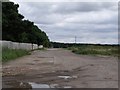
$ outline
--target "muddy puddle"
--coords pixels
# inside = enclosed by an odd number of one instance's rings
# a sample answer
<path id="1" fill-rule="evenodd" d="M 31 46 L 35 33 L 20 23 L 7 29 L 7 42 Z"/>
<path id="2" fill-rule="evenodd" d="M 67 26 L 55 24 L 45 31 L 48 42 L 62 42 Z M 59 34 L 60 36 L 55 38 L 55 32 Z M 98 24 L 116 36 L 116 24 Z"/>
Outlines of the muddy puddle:
<path id="1" fill-rule="evenodd" d="M 61 86 L 57 84 L 49 84 L 51 85 L 45 84 L 40 84 L 32 82 L 29 82 L 29 83 L 33 89 L 36 88 L 72 88 L 72 86 Z"/>
<path id="2" fill-rule="evenodd" d="M 16 77 L 18 76 L 14 77 L 4 77 L 3 82 L 3 89 L 4 87 L 7 88 L 27 88 L 27 90 L 33 90 L 35 88 L 73 88 L 73 86 L 70 86 L 66 84 L 65 86 L 63 83 L 59 83 L 59 81 L 62 82 L 66 81 L 67 82 L 78 78 L 78 76 L 74 75 L 70 75 L 69 71 L 58 71 L 56 75 L 56 72 L 50 73 L 41 74 L 45 77 L 43 77 L 39 80 L 36 80 L 40 82 L 39 83 L 37 82 L 32 81 L 34 80 L 20 80 L 20 78 L 23 78 L 23 76 L 19 77 L 20 76 Z M 55 81 L 54 82 L 50 82 L 49 83 L 49 79 L 44 79 L 48 77 L 50 78 Z M 44 81 L 44 80 L 48 80 L 49 84 L 45 82 Z M 18 81 L 17 78 L 19 78 L 19 79 Z M 41 83 L 40 81 L 41 79 Z"/>
<path id="3" fill-rule="evenodd" d="M 59 85 L 56 84 L 50 84 L 52 85 L 44 84 L 38 84 L 33 82 L 29 82 L 29 83 L 32 87 L 33 88 L 54 88 Z"/>
<path id="4" fill-rule="evenodd" d="M 37 88 L 53 88 L 51 89 L 55 88 L 53 89 L 55 90 L 59 90 L 58 89 L 54 89 L 56 88 L 72 88 L 72 86 L 61 86 L 57 84 L 53 84 L 47 85 L 49 84 L 43 84 L 32 82 L 17 82 L 13 81 L 15 82 L 8 82 L 4 84 L 6 85 L 4 85 L 2 90 L 5 90 L 5 88 L 25 88 L 27 90 L 33 90 Z"/>
<path id="5" fill-rule="evenodd" d="M 75 76 L 59 76 L 57 77 L 62 78 L 66 80 L 69 79 L 75 79 L 79 77 Z"/>

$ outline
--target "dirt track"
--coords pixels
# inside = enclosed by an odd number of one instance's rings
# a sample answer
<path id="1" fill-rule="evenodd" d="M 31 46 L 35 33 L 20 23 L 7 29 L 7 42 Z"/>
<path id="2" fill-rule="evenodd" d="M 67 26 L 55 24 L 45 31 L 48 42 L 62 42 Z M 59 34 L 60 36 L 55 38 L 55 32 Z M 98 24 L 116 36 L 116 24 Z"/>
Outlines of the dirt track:
<path id="1" fill-rule="evenodd" d="M 24 83 L 33 82 L 39 84 L 44 84 L 51 85 L 57 88 L 118 88 L 118 61 L 117 57 L 110 57 L 96 56 L 78 55 L 74 54 L 67 50 L 59 49 L 47 49 L 49 50 L 41 51 L 33 51 L 32 54 L 18 59 L 7 63 L 3 65 L 3 88 L 7 88 L 14 87 L 14 88 L 24 86 L 20 86 L 21 82 Z M 23 87 L 29 87 L 27 85 Z"/>

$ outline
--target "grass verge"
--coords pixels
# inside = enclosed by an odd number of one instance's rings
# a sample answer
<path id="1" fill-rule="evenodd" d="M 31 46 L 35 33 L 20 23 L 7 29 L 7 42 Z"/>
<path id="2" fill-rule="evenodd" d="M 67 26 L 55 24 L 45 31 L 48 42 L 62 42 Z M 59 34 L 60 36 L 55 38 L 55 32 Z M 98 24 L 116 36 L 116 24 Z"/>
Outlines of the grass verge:
<path id="1" fill-rule="evenodd" d="M 89 46 L 90 45 L 87 46 L 83 46 L 79 47 L 81 46 L 77 47 L 73 46 L 75 47 L 69 47 L 68 49 L 77 54 L 88 55 L 100 55 L 113 56 L 120 56 L 118 52 L 119 52 L 118 47 L 119 46 L 91 46 L 93 45 Z"/>
<path id="2" fill-rule="evenodd" d="M 3 63 L 17 58 L 20 57 L 24 56 L 25 55 L 29 55 L 30 54 L 29 51 L 20 49 L 14 49 L 2 48 L 2 61 Z"/>

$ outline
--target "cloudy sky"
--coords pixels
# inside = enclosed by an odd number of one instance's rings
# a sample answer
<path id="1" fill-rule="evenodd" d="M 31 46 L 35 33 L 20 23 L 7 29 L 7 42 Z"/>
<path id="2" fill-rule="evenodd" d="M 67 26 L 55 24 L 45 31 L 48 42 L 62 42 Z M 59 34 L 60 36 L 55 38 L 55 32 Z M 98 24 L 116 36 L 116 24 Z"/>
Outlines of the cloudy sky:
<path id="1" fill-rule="evenodd" d="M 26 17 L 24 18 L 32 21 L 41 29 L 46 32 L 49 37 L 49 38 L 51 41 L 72 43 L 75 42 L 75 37 L 76 35 L 77 43 L 94 43 L 109 44 L 113 44 L 118 43 L 118 3 L 116 2 L 16 2 L 20 5 L 19 9 L 19 13 L 20 13 Z M 11 0 L 13 1 L 15 0 Z"/>

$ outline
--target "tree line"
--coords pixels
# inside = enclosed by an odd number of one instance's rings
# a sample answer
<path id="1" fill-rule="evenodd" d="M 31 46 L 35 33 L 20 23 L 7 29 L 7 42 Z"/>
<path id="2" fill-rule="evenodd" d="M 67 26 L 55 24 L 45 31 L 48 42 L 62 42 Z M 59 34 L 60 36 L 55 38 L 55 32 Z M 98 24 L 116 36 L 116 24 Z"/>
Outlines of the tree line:
<path id="1" fill-rule="evenodd" d="M 18 12 L 19 5 L 17 4 L 12 3 L 14 2 L 3 2 L 2 5 L 2 40 L 5 40 L 17 42 L 30 43 L 34 43 L 38 45 L 38 46 L 40 45 L 44 45 L 45 47 L 49 47 L 50 43 L 49 39 L 45 32 L 40 29 L 35 25 L 34 26 L 34 22 L 27 20 L 24 19 L 24 16 L 19 13 Z"/>
<path id="2" fill-rule="evenodd" d="M 107 47 L 109 46 L 112 47 L 110 46 L 115 47 L 119 45 L 117 44 L 96 44 L 82 43 L 65 43 L 55 42 L 51 42 L 51 46 L 54 48 L 62 48 L 75 47 L 81 47 L 94 46 L 102 46 Z"/>

